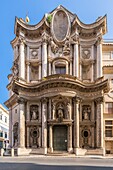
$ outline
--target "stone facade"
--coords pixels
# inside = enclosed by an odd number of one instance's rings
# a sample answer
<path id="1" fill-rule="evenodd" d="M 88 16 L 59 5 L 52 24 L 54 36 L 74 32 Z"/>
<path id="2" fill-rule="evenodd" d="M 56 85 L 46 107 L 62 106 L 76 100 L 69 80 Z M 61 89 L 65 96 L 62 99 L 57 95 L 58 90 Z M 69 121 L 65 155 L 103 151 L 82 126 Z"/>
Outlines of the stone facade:
<path id="1" fill-rule="evenodd" d="M 105 106 L 106 102 L 113 103 L 113 97 L 112 84 L 110 85 L 108 78 L 111 82 L 113 73 L 113 43 L 104 41 L 102 37 L 107 32 L 107 20 L 106 16 L 100 18 L 93 23 L 89 25 L 82 23 L 76 15 L 70 12 L 62 6 L 59 6 L 50 13 L 45 15 L 43 19 L 36 25 L 32 26 L 26 23 L 21 19 L 16 18 L 15 27 L 15 38 L 11 43 L 14 50 L 14 60 L 12 68 L 12 73 L 8 76 L 9 80 L 9 83 L 7 87 L 10 93 L 10 98 L 5 103 L 10 110 L 9 116 L 10 122 L 10 145 L 18 150 L 18 155 L 21 155 L 31 153 L 40 153 L 47 154 L 68 152 L 69 153 L 74 153 L 77 155 L 94 154 L 100 154 L 104 155 L 109 149 L 113 154 L 113 110 L 110 115 L 105 113 Z M 105 123 L 106 119 L 112 121 L 112 135 L 109 139 L 105 135 Z M 106 60 L 105 55 L 107 51 L 112 57 Z M 110 142 L 111 149 L 107 148 Z"/>

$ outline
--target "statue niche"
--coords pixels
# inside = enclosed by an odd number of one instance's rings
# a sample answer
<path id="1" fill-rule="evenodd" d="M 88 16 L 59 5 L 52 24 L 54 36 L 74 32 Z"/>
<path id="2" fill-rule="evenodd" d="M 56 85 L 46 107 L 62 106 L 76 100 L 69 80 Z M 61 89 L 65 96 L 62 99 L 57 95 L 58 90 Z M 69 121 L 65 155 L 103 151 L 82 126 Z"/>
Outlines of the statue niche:
<path id="1" fill-rule="evenodd" d="M 83 105 L 82 108 L 82 119 L 85 120 L 90 120 L 91 110 L 91 106 L 87 105 Z"/>
<path id="2" fill-rule="evenodd" d="M 39 107 L 36 105 L 31 105 L 30 108 L 30 119 L 33 120 L 38 120 L 39 118 Z"/>
<path id="3" fill-rule="evenodd" d="M 60 123 L 61 121 L 62 123 L 64 116 L 64 107 L 62 103 L 61 103 L 57 105 L 56 117 Z"/>

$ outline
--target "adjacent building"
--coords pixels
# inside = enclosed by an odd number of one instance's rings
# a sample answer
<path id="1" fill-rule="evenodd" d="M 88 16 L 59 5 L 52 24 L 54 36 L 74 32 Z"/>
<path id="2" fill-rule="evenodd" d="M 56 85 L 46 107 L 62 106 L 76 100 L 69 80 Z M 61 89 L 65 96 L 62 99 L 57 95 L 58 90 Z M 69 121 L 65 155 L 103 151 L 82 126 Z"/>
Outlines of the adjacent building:
<path id="1" fill-rule="evenodd" d="M 8 145 L 9 141 L 9 113 L 0 103 L 0 148 L 5 148 L 6 146 L 6 142 Z"/>
<path id="2" fill-rule="evenodd" d="M 51 12 L 45 15 L 39 23 L 35 25 L 31 25 L 23 20 L 16 18 L 14 30 L 15 34 L 15 39 L 11 41 L 14 52 L 14 61 L 12 67 L 12 73 L 8 75 L 9 81 L 7 88 L 9 90 L 10 98 L 4 103 L 9 109 L 10 132 L 9 133 L 10 145 L 16 149 L 18 155 L 34 153 L 50 154 L 55 153 L 62 153 L 66 152 L 71 153 L 75 153 L 75 155 L 98 154 L 102 155 L 109 154 L 113 154 L 113 41 L 104 41 L 103 36 L 107 31 L 107 19 L 106 15 L 97 19 L 93 24 L 86 24 L 81 22 L 77 15 L 72 13 L 60 5 Z"/>

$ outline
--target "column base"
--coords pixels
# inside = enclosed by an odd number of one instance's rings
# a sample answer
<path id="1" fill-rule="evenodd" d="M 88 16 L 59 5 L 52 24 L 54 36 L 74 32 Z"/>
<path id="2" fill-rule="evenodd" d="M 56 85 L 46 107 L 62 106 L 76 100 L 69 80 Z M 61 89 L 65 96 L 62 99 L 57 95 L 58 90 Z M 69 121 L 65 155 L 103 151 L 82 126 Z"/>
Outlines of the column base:
<path id="1" fill-rule="evenodd" d="M 17 156 L 25 156 L 30 154 L 31 150 L 32 149 L 22 148 L 17 148 Z"/>
<path id="2" fill-rule="evenodd" d="M 53 147 L 51 147 L 47 149 L 48 154 L 49 153 L 53 153 Z"/>
<path id="3" fill-rule="evenodd" d="M 68 153 L 73 153 L 73 148 L 68 148 Z"/>
<path id="4" fill-rule="evenodd" d="M 78 148 L 74 148 L 74 152 L 76 156 L 84 156 L 86 154 L 87 150 L 86 149 Z"/>
<path id="5" fill-rule="evenodd" d="M 44 148 L 44 155 L 48 154 L 47 153 L 47 148 Z"/>

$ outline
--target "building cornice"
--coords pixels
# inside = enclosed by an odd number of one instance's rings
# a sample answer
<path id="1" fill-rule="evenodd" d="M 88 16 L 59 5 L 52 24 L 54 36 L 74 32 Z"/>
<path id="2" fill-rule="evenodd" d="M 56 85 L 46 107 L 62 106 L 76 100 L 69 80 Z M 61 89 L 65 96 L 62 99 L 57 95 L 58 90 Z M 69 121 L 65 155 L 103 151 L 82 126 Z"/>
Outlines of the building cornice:
<path id="1" fill-rule="evenodd" d="M 17 95 L 15 94 L 13 94 L 8 100 L 4 102 L 5 106 L 8 108 L 12 107 L 12 105 L 16 104 L 18 99 Z"/>
<path id="2" fill-rule="evenodd" d="M 89 83 L 87 84 L 83 82 L 82 82 L 75 77 L 66 75 L 53 75 L 51 76 L 45 77 L 43 80 L 37 83 L 33 84 L 25 84 L 21 83 L 16 80 L 14 80 L 13 85 L 13 91 L 17 94 L 19 94 L 19 91 L 24 91 L 33 93 L 42 91 L 41 92 L 46 89 L 57 88 L 64 88 L 64 92 L 65 90 L 65 88 L 76 90 L 85 93 L 101 91 L 108 92 L 109 88 L 109 85 L 108 80 L 100 81 L 100 80 L 94 83 L 89 84 Z"/>
<path id="3" fill-rule="evenodd" d="M 81 29 L 86 31 L 91 30 L 93 30 L 97 28 L 100 29 L 98 28 L 102 28 L 102 34 L 104 35 L 107 31 L 107 16 L 106 15 L 102 17 L 95 22 L 90 24 L 86 24 L 80 21 L 81 20 L 77 17 L 79 16 L 76 16 L 73 22 L 72 26 L 76 26 L 76 25 L 81 28 Z"/>

